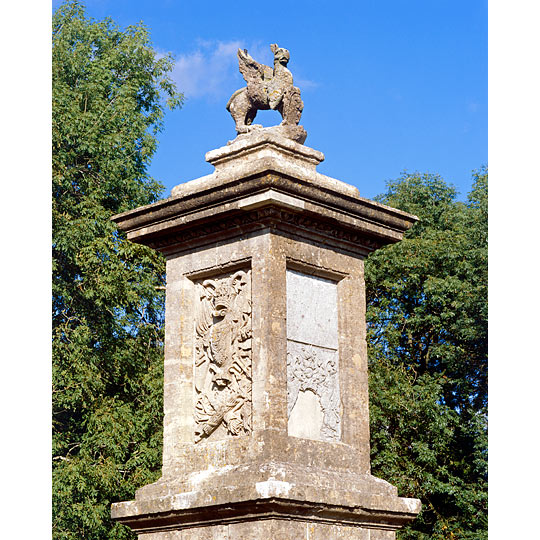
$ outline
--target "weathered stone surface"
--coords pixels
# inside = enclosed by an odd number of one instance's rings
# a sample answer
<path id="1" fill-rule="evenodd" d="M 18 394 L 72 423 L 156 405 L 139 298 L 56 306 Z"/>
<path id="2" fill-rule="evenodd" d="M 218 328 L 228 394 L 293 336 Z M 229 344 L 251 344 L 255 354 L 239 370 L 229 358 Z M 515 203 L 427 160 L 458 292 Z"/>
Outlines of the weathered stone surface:
<path id="1" fill-rule="evenodd" d="M 370 539 L 368 540 L 394 540 L 395 538 L 395 533 L 391 531 L 383 530 L 371 530 L 370 533 Z"/>
<path id="2" fill-rule="evenodd" d="M 337 282 L 297 271 L 288 269 L 286 290 L 287 300 L 287 382 L 288 404 L 288 435 L 319 440 L 339 441 L 341 434 L 341 409 L 339 383 Z"/>
<path id="3" fill-rule="evenodd" d="M 316 166 L 325 159 L 323 153 L 279 136 L 274 128 L 262 128 L 245 135 L 239 136 L 225 146 L 208 152 L 205 159 L 216 168 L 214 173 L 176 186 L 172 191 L 172 197 L 180 197 L 185 198 L 212 189 L 216 189 L 222 192 L 224 187 L 230 184 L 245 183 L 254 175 L 258 175 L 271 171 L 306 182 L 307 186 L 314 185 L 320 188 L 326 188 L 336 192 L 354 197 L 358 197 L 358 189 L 341 181 L 321 174 L 316 171 Z"/>
<path id="4" fill-rule="evenodd" d="M 115 217 L 130 239 L 160 250 L 167 258 L 164 391 L 164 445 L 162 479 L 138 490 L 134 501 L 113 504 L 112 518 L 133 527 L 142 539 L 271 538 L 356 538 L 364 540 L 388 540 L 420 511 L 420 501 L 399 497 L 394 486 L 370 475 L 368 390 L 365 317 L 364 258 L 368 253 L 387 243 L 399 241 L 415 217 L 361 198 L 354 188 L 320 175 L 314 169 L 323 156 L 316 151 L 268 132 L 255 132 L 207 155 L 217 172 L 177 188 L 170 199 Z"/>
<path id="5" fill-rule="evenodd" d="M 334 350 L 338 348 L 337 287 L 337 282 L 329 279 L 287 268 L 287 284 L 286 288 L 287 300 L 287 339 L 295 342 L 313 345 Z"/>
<path id="6" fill-rule="evenodd" d="M 403 233 L 417 218 L 406 213 L 360 197 L 356 188 L 338 180 L 316 173 L 315 166 L 324 158 L 320 152 L 267 133 L 255 134 L 247 141 L 241 141 L 208 153 L 207 158 L 217 169 L 212 174 L 176 187 L 168 199 L 114 217 L 120 228 L 128 230 L 128 239 L 154 247 L 169 257 L 182 250 L 196 249 L 214 242 L 233 241 L 263 227 L 279 229 L 282 233 L 302 236 L 304 240 L 318 242 L 339 250 L 347 250 L 358 256 L 363 256 L 385 244 L 399 241 Z"/>
<path id="7" fill-rule="evenodd" d="M 261 521 L 246 521 L 224 525 L 217 525 L 173 531 L 165 531 L 139 534 L 139 540 L 259 540 L 263 539 L 276 540 L 395 540 L 395 533 L 390 531 L 371 529 L 347 525 L 339 525 L 301 521 L 273 519 L 269 519 Z"/>
<path id="8" fill-rule="evenodd" d="M 309 524 L 307 528 L 310 535 L 306 535 L 306 539 L 313 540 L 370 540 L 370 533 L 369 529 L 348 526 L 325 524 Z"/>

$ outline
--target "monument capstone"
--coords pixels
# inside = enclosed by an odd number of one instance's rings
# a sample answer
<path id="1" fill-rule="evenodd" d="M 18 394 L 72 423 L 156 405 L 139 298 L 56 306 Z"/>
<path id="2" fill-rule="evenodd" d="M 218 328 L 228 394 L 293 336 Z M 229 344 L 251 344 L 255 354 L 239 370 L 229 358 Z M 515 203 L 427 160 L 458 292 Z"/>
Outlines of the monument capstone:
<path id="1" fill-rule="evenodd" d="M 168 199 L 112 217 L 130 240 L 155 248 L 165 256 L 167 271 L 164 370 L 164 430 L 162 478 L 138 489 L 133 500 L 112 505 L 112 518 L 132 528 L 141 540 L 338 540 L 395 540 L 395 531 L 414 519 L 421 507 L 419 500 L 399 497 L 394 486 L 370 474 L 368 385 L 365 314 L 364 258 L 372 251 L 399 240 L 417 217 L 361 197 L 356 187 L 317 172 L 316 167 L 324 158 L 323 153 L 305 146 L 306 131 L 298 125 L 303 105 L 287 67 L 290 52 L 273 44 L 274 69 L 258 64 L 244 51 L 238 51 L 240 67 L 248 86 L 234 93 L 227 106 L 235 121 L 238 136 L 223 147 L 206 153 L 206 160 L 216 168 L 212 174 L 176 186 Z M 251 125 L 258 109 L 278 109 L 284 121 L 271 129 Z"/>

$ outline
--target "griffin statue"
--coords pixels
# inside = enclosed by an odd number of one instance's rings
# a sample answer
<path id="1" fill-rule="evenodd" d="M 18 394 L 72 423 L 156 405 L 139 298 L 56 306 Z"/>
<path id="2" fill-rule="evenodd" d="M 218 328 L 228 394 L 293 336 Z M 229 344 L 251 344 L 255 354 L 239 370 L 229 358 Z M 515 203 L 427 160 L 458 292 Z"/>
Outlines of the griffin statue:
<path id="1" fill-rule="evenodd" d="M 306 138 L 307 134 L 303 127 L 298 125 L 303 108 L 303 103 L 300 96 L 300 90 L 293 85 L 293 77 L 287 66 L 290 56 L 289 51 L 271 43 L 270 48 L 274 55 L 274 68 L 256 62 L 245 50 L 238 49 L 239 69 L 247 85 L 233 93 L 226 106 L 235 122 L 237 134 L 244 134 L 256 129 L 263 129 L 261 125 L 251 125 L 258 110 L 278 110 L 282 117 L 281 125 L 271 128 L 266 128 L 277 132 L 286 137 L 303 144 Z"/>

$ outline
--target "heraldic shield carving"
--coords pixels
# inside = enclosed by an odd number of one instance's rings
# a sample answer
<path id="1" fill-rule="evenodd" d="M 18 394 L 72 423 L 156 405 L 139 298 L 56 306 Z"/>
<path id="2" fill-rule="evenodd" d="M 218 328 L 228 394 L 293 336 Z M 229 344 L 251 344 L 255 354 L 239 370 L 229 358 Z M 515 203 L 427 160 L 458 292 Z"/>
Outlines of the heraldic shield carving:
<path id="1" fill-rule="evenodd" d="M 196 310 L 194 383 L 195 389 L 195 443 L 207 438 L 218 439 L 228 436 L 237 436 L 251 433 L 251 389 L 252 385 L 251 364 L 252 345 L 251 326 L 251 270 L 241 270 L 228 275 L 196 282 L 197 298 Z"/>

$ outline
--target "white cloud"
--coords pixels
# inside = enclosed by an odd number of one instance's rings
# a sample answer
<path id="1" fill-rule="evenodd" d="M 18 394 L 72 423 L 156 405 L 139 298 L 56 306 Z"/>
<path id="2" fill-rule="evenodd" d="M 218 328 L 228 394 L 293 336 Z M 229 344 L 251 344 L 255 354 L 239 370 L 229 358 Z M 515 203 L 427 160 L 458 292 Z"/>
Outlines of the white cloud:
<path id="1" fill-rule="evenodd" d="M 238 71 L 238 64 L 236 52 L 238 48 L 243 48 L 243 43 L 239 41 L 231 41 L 227 42 L 199 42 L 199 47 L 193 52 L 178 56 L 172 75 L 178 87 L 189 98 L 214 97 L 221 97 L 229 91 Z"/>
<path id="2" fill-rule="evenodd" d="M 183 92 L 188 99 L 204 98 L 219 99 L 228 98 L 233 91 L 246 85 L 238 71 L 237 50 L 247 48 L 251 56 L 261 63 L 272 66 L 273 62 L 273 56 L 268 45 L 260 43 L 253 43 L 248 46 L 242 41 L 238 40 L 224 42 L 220 41 L 206 41 L 200 40 L 197 44 L 197 49 L 190 53 L 178 55 L 172 75 L 179 90 Z M 304 89 L 314 88 L 318 84 L 312 81 L 298 79 L 295 84 Z"/>
<path id="3" fill-rule="evenodd" d="M 319 83 L 318 82 L 307 79 L 303 79 L 295 77 L 293 72 L 294 84 L 295 86 L 299 87 L 300 90 L 310 90 L 319 87 Z"/>

